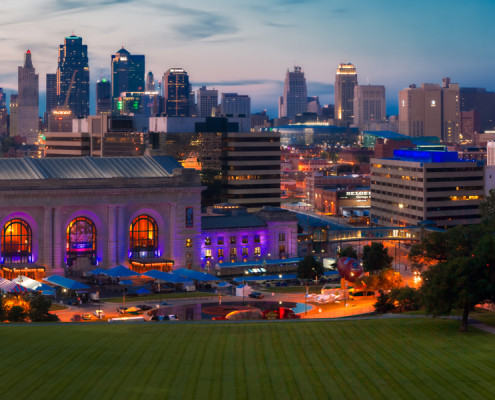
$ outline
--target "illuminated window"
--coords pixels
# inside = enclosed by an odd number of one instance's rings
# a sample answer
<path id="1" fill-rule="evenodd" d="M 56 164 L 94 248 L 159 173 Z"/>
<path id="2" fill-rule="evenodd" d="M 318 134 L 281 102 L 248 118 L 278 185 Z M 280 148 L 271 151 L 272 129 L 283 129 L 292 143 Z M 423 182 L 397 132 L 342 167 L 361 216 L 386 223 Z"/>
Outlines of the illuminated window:
<path id="1" fill-rule="evenodd" d="M 211 237 L 206 237 L 205 240 L 205 245 L 211 245 Z"/>
<path id="2" fill-rule="evenodd" d="M 236 248 L 230 248 L 230 255 L 231 257 L 235 257 L 237 254 Z"/>
<path id="3" fill-rule="evenodd" d="M 230 236 L 230 244 L 236 244 L 236 236 Z"/>
<path id="4" fill-rule="evenodd" d="M 279 241 L 285 241 L 286 239 L 285 233 L 279 233 Z"/>
<path id="5" fill-rule="evenodd" d="M 281 259 L 285 258 L 286 246 L 284 245 L 280 245 L 279 248 L 279 255 Z"/>
<path id="6" fill-rule="evenodd" d="M 224 237 L 218 237 L 217 242 L 218 245 L 223 245 L 224 243 Z"/>
<path id="7" fill-rule="evenodd" d="M 242 236 L 242 242 L 243 244 L 247 244 L 248 242 L 248 236 Z"/>
<path id="8" fill-rule="evenodd" d="M 212 254 L 212 250 L 210 249 L 205 249 L 205 257 L 210 257 L 211 259 Z"/>
<path id="9" fill-rule="evenodd" d="M 96 252 L 96 229 L 94 224 L 90 219 L 83 217 L 78 217 L 71 222 L 67 228 L 67 253 L 70 258 L 73 259 L 81 257 L 88 257 L 95 256 Z"/>
<path id="10" fill-rule="evenodd" d="M 186 238 L 186 247 L 192 247 L 192 239 L 188 238 L 187 240 Z"/>
<path id="11" fill-rule="evenodd" d="M 221 248 L 219 248 L 218 251 L 218 258 L 224 257 L 224 250 Z"/>
<path id="12" fill-rule="evenodd" d="M 258 246 L 254 248 L 254 255 L 256 256 L 260 256 L 261 254 L 261 247 Z"/>
<path id="13" fill-rule="evenodd" d="M 260 236 L 259 234 L 255 234 L 254 237 L 254 242 L 256 243 L 260 243 L 261 241 Z"/>
<path id="14" fill-rule="evenodd" d="M 21 219 L 12 219 L 3 226 L 1 249 L 2 255 L 5 263 L 22 263 L 31 262 L 32 250 L 32 231 L 28 223 Z"/>
<path id="15" fill-rule="evenodd" d="M 242 255 L 243 257 L 247 257 L 248 255 L 248 249 L 247 247 L 243 247 L 242 250 Z"/>
<path id="16" fill-rule="evenodd" d="M 152 258 L 157 257 L 158 247 L 158 227 L 156 221 L 148 215 L 140 215 L 134 219 L 130 227 L 130 246 L 131 258 Z"/>

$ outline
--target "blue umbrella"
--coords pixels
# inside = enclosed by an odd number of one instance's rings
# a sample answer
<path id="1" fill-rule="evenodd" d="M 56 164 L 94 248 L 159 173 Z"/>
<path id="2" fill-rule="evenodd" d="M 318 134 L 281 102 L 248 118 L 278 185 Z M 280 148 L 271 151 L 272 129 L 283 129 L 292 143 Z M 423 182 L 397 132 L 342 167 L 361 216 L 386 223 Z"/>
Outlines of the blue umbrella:
<path id="1" fill-rule="evenodd" d="M 148 289 L 142 288 L 139 289 L 135 291 L 137 292 L 134 293 L 139 294 L 149 294 L 151 293 Z"/>

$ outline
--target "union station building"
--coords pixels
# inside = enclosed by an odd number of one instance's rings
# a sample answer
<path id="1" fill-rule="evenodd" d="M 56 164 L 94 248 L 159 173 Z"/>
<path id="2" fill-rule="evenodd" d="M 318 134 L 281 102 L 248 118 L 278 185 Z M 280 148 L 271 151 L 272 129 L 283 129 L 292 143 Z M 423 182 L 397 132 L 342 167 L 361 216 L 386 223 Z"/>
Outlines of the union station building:
<path id="1" fill-rule="evenodd" d="M 203 189 L 196 171 L 182 168 L 173 158 L 164 156 L 98 158 L 88 157 L 75 158 L 13 159 L 0 159 L 0 213 L 1 235 L 0 274 L 7 278 L 14 278 L 21 274 L 36 279 L 52 274 L 78 276 L 97 267 L 104 268 L 125 265 L 140 273 L 154 268 L 164 271 L 179 268 L 193 268 L 200 265 L 201 243 L 201 193 Z"/>

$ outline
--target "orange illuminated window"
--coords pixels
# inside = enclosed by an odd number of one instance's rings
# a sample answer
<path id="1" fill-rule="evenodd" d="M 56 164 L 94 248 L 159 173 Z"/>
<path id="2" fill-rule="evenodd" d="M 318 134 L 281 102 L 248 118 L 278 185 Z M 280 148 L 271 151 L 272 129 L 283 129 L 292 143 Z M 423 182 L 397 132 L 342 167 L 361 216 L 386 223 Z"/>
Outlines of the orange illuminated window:
<path id="1" fill-rule="evenodd" d="M 78 217 L 69 224 L 67 228 L 67 240 L 66 244 L 68 253 L 72 259 L 78 258 L 79 257 L 94 256 L 96 251 L 96 228 L 93 222 L 89 219 L 85 217 Z"/>
<path id="2" fill-rule="evenodd" d="M 1 249 L 3 261 L 7 263 L 20 263 L 31 262 L 32 250 L 32 231 L 28 223 L 21 219 L 12 219 L 3 226 Z"/>
<path id="3" fill-rule="evenodd" d="M 134 219 L 130 227 L 130 246 L 131 258 L 153 258 L 158 256 L 158 227 L 156 221 L 148 215 L 141 215 Z"/>

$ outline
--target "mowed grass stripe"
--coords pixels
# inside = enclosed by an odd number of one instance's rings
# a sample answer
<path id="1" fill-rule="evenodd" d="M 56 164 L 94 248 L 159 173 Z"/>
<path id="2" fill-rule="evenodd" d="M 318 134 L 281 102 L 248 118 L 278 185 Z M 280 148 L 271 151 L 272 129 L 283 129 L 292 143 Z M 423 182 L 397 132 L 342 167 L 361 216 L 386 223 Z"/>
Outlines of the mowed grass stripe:
<path id="1" fill-rule="evenodd" d="M 430 348 L 425 348 L 419 344 L 421 338 L 428 335 L 424 328 L 415 330 L 417 338 L 413 346 L 403 348 L 403 355 L 397 355 L 398 361 L 410 365 L 423 365 L 425 372 L 422 380 L 415 382 L 422 387 L 426 387 L 435 392 L 437 396 L 444 397 L 445 393 L 440 388 L 446 385 L 451 386 L 455 394 L 453 398 L 463 397 L 478 398 L 476 393 L 468 386 L 458 380 L 462 377 L 466 377 L 470 375 L 475 378 L 469 370 L 468 364 L 471 363 L 468 356 L 463 366 L 451 361 L 451 355 L 453 348 L 451 343 L 453 336 L 442 343 Z M 443 323 L 452 327 L 458 326 L 458 322 L 452 321 L 439 321 L 439 325 Z M 397 348 L 402 343 L 395 339 L 391 339 L 392 345 Z M 390 355 L 393 356 L 398 352 L 395 352 Z M 461 333 L 458 338 L 463 338 Z M 476 392 L 480 389 L 474 388 Z M 480 398 L 487 398 L 483 396 Z"/>
<path id="2" fill-rule="evenodd" d="M 133 399 L 166 399 L 170 398 L 233 399 L 343 398 L 347 399 L 410 398 L 491 398 L 495 390 L 495 336 L 475 331 L 467 334 L 458 333 L 458 321 L 423 319 L 385 320 L 321 322 L 297 321 L 293 322 L 220 324 L 211 323 L 191 324 L 148 324 L 114 325 L 108 324 L 0 326 L 0 334 L 3 340 L 0 362 L 1 382 L 5 382 L 2 397 L 48 399 L 64 398 Z"/>
<path id="3" fill-rule="evenodd" d="M 322 373 L 322 363 L 326 363 L 327 360 L 321 359 L 322 351 L 320 341 L 316 340 L 315 330 L 313 325 L 305 324 L 300 328 L 292 324 L 284 324 L 292 341 L 292 352 L 298 353 L 300 364 L 304 367 L 307 380 L 312 392 L 314 392 L 314 398 L 322 399 L 327 398 L 333 381 L 331 376 Z M 300 348 L 305 348 L 304 352 L 295 352 Z"/>

